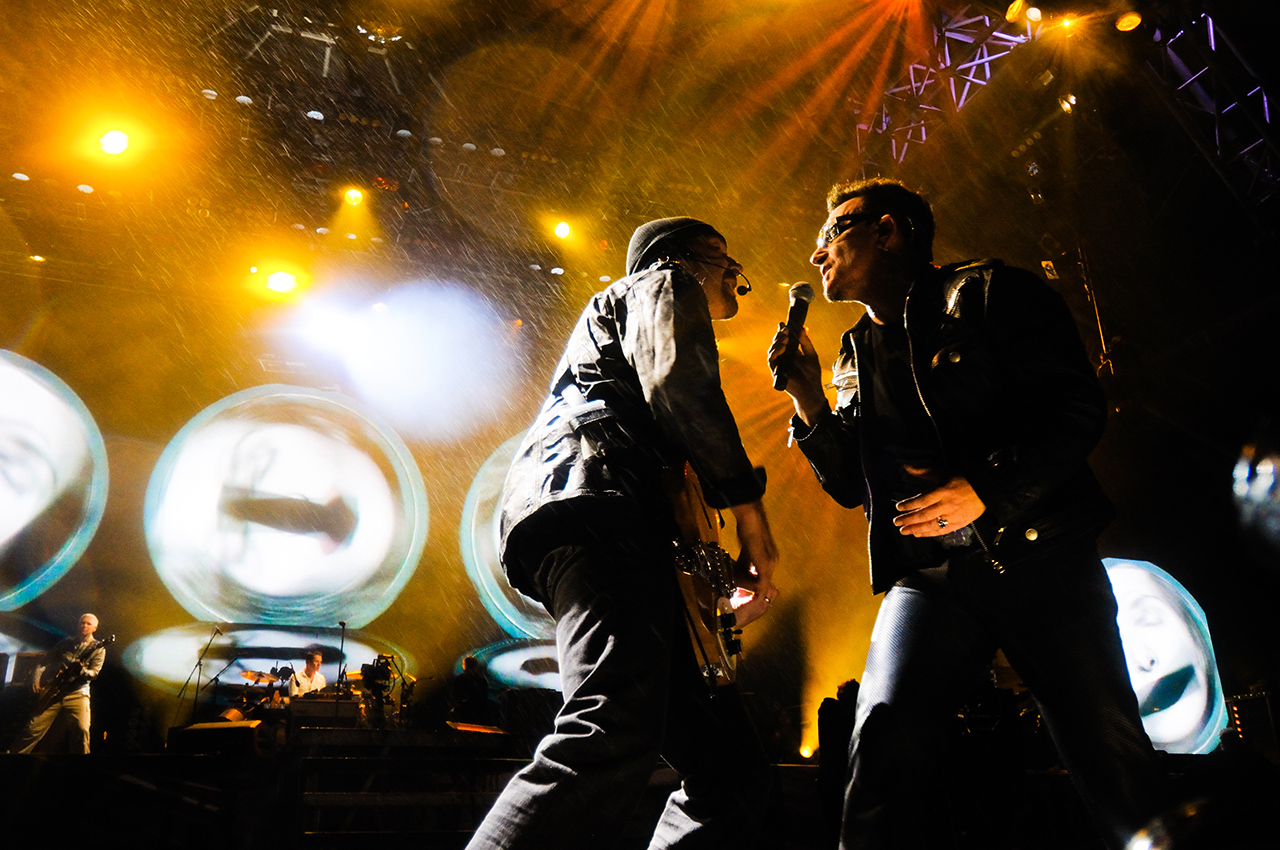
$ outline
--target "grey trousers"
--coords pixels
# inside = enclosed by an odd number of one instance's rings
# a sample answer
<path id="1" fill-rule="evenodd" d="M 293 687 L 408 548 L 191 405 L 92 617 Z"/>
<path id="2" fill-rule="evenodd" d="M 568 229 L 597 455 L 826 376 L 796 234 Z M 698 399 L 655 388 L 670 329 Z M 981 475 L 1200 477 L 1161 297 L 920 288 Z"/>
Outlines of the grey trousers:
<path id="1" fill-rule="evenodd" d="M 30 753 L 45 735 L 61 712 L 66 711 L 68 720 L 73 724 L 68 730 L 68 750 L 74 754 L 88 754 L 90 750 L 90 699 L 88 694 L 76 692 L 66 696 L 32 718 L 25 729 L 15 741 L 11 748 L 11 752 L 20 753 Z"/>

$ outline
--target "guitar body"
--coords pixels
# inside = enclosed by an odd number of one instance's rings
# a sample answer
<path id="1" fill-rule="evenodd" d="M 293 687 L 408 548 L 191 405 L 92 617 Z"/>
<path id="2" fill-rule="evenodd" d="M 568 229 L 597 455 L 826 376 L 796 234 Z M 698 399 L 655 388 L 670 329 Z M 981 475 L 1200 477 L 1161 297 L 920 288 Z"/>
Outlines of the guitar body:
<path id="1" fill-rule="evenodd" d="M 669 492 L 681 538 L 674 541 L 677 578 L 685 600 L 686 620 L 700 670 L 711 686 L 730 684 L 735 679 L 737 662 L 742 650 L 735 628 L 736 618 L 729 601 L 734 591 L 734 559 L 719 545 L 721 522 L 719 512 L 706 505 L 698 479 L 687 463 L 681 474 L 670 483 Z"/>

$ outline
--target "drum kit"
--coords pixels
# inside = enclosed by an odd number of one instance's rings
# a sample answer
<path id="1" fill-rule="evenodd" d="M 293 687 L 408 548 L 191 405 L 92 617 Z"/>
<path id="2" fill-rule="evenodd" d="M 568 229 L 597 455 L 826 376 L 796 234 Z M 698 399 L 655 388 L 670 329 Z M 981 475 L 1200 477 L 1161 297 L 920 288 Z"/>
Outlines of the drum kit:
<path id="1" fill-rule="evenodd" d="M 296 672 L 288 665 L 266 671 L 244 670 L 239 674 L 246 684 L 223 686 L 222 695 L 230 701 L 219 714 L 220 719 L 233 722 L 278 716 L 274 712 L 287 712 L 294 700 L 304 700 L 310 703 L 326 703 L 345 702 L 359 704 L 361 724 L 383 729 L 387 721 L 387 705 L 393 709 L 392 722 L 396 723 L 412 692 L 415 679 L 401 671 L 392 656 L 378 655 L 373 664 L 366 664 L 356 671 L 340 673 L 339 680 L 321 689 L 289 698 L 287 684 Z M 399 706 L 390 696 L 396 685 L 400 685 Z"/>

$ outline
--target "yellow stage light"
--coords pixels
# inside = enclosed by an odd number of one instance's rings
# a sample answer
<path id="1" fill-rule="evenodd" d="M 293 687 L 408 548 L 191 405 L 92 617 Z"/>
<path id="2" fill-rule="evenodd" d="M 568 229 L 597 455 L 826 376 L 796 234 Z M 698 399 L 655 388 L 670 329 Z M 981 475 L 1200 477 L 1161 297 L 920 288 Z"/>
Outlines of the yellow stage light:
<path id="1" fill-rule="evenodd" d="M 800 748 L 799 753 L 803 758 L 808 759 L 812 757 L 813 751 L 811 747 L 805 745 Z"/>
<path id="2" fill-rule="evenodd" d="M 1027 9 L 1026 14 L 1027 19 L 1034 22 L 1040 22 L 1042 15 L 1041 10 L 1037 7 L 1034 6 Z"/>
<path id="3" fill-rule="evenodd" d="M 346 203 L 352 206 L 356 206 L 362 203 L 363 199 L 363 193 L 357 189 L 353 188 L 347 190 L 344 195 L 345 204 Z"/>
<path id="4" fill-rule="evenodd" d="M 1005 14 L 1005 18 L 1007 22 L 1013 23 L 1017 21 L 1021 15 L 1025 7 L 1025 0 L 1014 0 L 1008 6 Z"/>
<path id="5" fill-rule="evenodd" d="M 1127 32 L 1131 31 L 1141 24 L 1142 18 L 1140 14 L 1134 11 L 1129 11 L 1119 16 L 1115 23 L 1116 29 L 1122 32 Z"/>
<path id="6" fill-rule="evenodd" d="M 557 236 L 562 239 L 567 238 L 570 233 L 570 227 L 567 222 L 561 221 L 555 227 L 554 231 Z"/>
<path id="7" fill-rule="evenodd" d="M 120 130 L 111 130 L 103 135 L 99 140 L 99 146 L 102 151 L 109 155 L 118 155 L 124 152 L 129 146 L 129 138 L 128 134 Z"/>
<path id="8" fill-rule="evenodd" d="M 274 292 L 283 293 L 287 293 L 292 291 L 297 288 L 298 283 L 295 275 L 291 273 L 282 271 L 278 271 L 268 275 L 266 287 Z"/>

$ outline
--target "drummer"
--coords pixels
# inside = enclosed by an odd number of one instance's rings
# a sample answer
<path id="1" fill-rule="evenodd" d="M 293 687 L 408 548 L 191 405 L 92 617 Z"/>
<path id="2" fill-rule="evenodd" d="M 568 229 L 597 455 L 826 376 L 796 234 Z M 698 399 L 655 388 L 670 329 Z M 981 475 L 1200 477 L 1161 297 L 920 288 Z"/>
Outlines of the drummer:
<path id="1" fill-rule="evenodd" d="M 289 697 L 295 697 L 321 691 L 326 685 L 326 679 L 319 670 L 322 660 L 322 654 L 318 649 L 307 650 L 305 668 L 300 672 L 296 672 L 289 678 Z"/>

